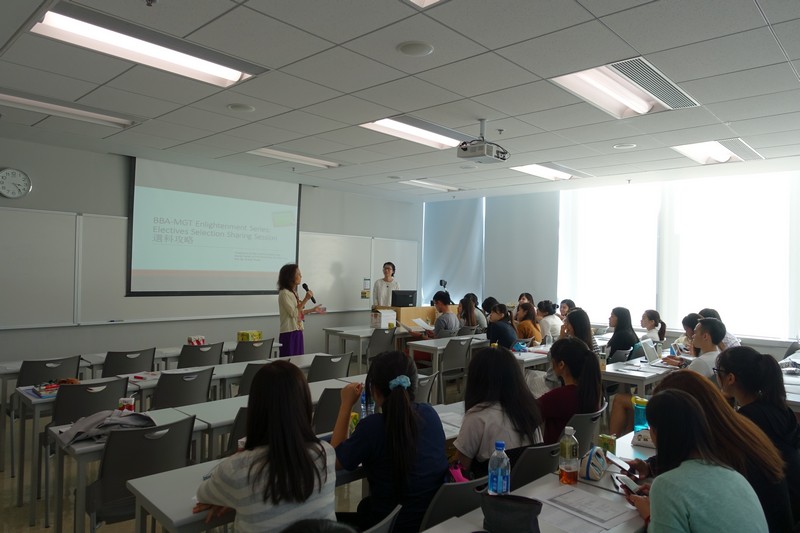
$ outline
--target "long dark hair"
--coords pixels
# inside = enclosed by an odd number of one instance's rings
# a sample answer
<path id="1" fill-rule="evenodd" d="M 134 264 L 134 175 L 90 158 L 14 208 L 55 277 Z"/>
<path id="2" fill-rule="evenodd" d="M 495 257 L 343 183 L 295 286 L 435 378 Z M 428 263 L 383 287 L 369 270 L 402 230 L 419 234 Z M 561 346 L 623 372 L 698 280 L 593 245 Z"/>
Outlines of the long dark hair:
<path id="1" fill-rule="evenodd" d="M 295 283 L 295 278 L 299 265 L 290 263 L 282 266 L 279 272 L 277 285 L 279 289 L 285 289 L 293 292 L 296 290 Z"/>
<path id="2" fill-rule="evenodd" d="M 538 319 L 535 308 L 532 303 L 524 303 L 519 305 L 519 309 L 523 310 L 523 314 L 519 322 L 530 320 L 535 326 L 538 322 Z"/>
<path id="3" fill-rule="evenodd" d="M 518 298 L 518 301 L 524 297 L 526 298 L 527 302 L 531 303 L 533 305 L 534 301 L 532 294 L 527 292 L 523 292 L 522 294 L 521 292 Z"/>
<path id="4" fill-rule="evenodd" d="M 556 313 L 558 306 L 549 300 L 544 300 L 537 303 L 537 309 L 545 316 L 552 315 Z"/>
<path id="5" fill-rule="evenodd" d="M 564 362 L 568 368 L 573 378 L 577 381 L 578 403 L 578 413 L 589 413 L 597 411 L 600 407 L 602 397 L 601 380 L 598 357 L 583 341 L 575 337 L 568 337 L 557 341 L 551 346 L 550 355 L 554 364 L 558 362 Z"/>
<path id="6" fill-rule="evenodd" d="M 591 349 L 594 343 L 590 320 L 587 313 L 582 308 L 575 308 L 566 315 L 565 320 L 572 328 L 574 336 L 584 342 Z"/>
<path id="7" fill-rule="evenodd" d="M 536 442 L 536 434 L 543 421 L 537 401 L 527 386 L 518 362 L 509 350 L 502 348 L 484 348 L 474 354 L 469 365 L 465 394 L 465 412 L 483 402 L 497 402 L 511 422 L 515 431 L 522 436 L 526 436 L 532 444 Z"/>
<path id="8" fill-rule="evenodd" d="M 386 433 L 387 451 L 391 459 L 394 486 L 398 495 L 405 494 L 414 465 L 416 454 L 418 430 L 417 415 L 413 405 L 417 383 L 417 370 L 413 360 L 398 350 L 380 353 L 373 361 L 369 369 L 366 380 L 368 390 L 373 389 L 380 391 L 384 401 L 381 407 L 384 418 L 384 424 Z M 390 382 L 403 375 L 409 379 L 410 385 L 407 389 L 402 385 L 391 386 Z"/>
<path id="9" fill-rule="evenodd" d="M 652 397 L 646 406 L 646 415 L 649 425 L 656 431 L 656 443 L 659 471 L 661 473 L 677 468 L 684 461 L 697 454 L 704 461 L 712 464 L 732 466 L 716 455 L 711 427 L 699 402 L 689 394 L 681 390 L 663 390 Z"/>
<path id="10" fill-rule="evenodd" d="M 475 317 L 475 311 L 474 304 L 471 299 L 466 296 L 460 300 L 461 310 L 461 314 L 460 318 L 463 319 L 466 326 L 472 327 L 477 325 L 477 321 Z"/>
<path id="11" fill-rule="evenodd" d="M 653 321 L 657 324 L 659 324 L 658 334 L 659 338 L 662 342 L 665 340 L 667 327 L 666 323 L 661 319 L 660 314 L 655 310 L 649 309 L 644 312 L 644 314 L 648 319 Z"/>
<path id="12" fill-rule="evenodd" d="M 248 401 L 246 450 L 252 450 L 265 446 L 265 452 L 249 467 L 248 478 L 256 491 L 259 484 L 264 483 L 263 502 L 270 500 L 275 505 L 283 502 L 304 502 L 310 497 L 316 486 L 322 487 L 327 472 L 324 465 L 321 472 L 316 462 L 319 458 L 325 466 L 326 451 L 312 429 L 312 402 L 308 386 L 302 371 L 295 365 L 286 361 L 276 361 L 261 368 L 254 376 Z"/>
<path id="13" fill-rule="evenodd" d="M 512 317 L 510 312 L 505 304 L 497 303 L 491 308 L 491 312 L 497 312 L 503 315 L 503 317 L 499 320 L 505 322 L 512 324 Z"/>
<path id="14" fill-rule="evenodd" d="M 784 476 L 783 469 L 784 463 L 779 452 L 771 441 L 757 425 L 733 409 L 716 386 L 708 378 L 690 370 L 680 370 L 669 374 L 659 383 L 654 392 L 657 394 L 662 391 L 676 389 L 687 393 L 697 400 L 711 429 L 715 453 L 724 463 L 748 478 L 748 464 L 759 471 L 772 482 L 778 483 Z M 647 415 L 649 420 L 650 413 L 648 405 Z M 656 439 L 660 441 L 661 431 Z M 659 455 L 659 469 L 661 459 Z"/>
<path id="15" fill-rule="evenodd" d="M 636 343 L 639 339 L 632 326 L 630 311 L 626 308 L 622 307 L 614 307 L 611 313 L 618 318 L 611 338 L 608 344 L 615 346 L 630 346 Z"/>
<path id="16" fill-rule="evenodd" d="M 777 361 L 770 354 L 762 354 L 750 347 L 739 346 L 726 349 L 717 356 L 716 365 L 720 372 L 726 372 L 736 375 L 736 386 L 749 394 L 756 394 L 763 401 L 783 410 L 787 409 L 786 394 L 783 378 L 782 371 Z"/>
<path id="17" fill-rule="evenodd" d="M 495 298 L 490 296 L 483 300 L 482 305 L 481 303 L 481 308 L 487 316 L 491 312 L 493 307 L 499 303 Z"/>

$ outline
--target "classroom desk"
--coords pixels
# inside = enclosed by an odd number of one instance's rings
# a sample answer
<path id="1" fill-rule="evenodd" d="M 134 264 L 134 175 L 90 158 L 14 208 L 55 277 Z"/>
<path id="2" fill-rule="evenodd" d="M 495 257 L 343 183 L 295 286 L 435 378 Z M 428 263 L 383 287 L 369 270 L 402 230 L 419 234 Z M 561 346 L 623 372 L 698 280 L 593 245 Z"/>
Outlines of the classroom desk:
<path id="1" fill-rule="evenodd" d="M 55 514 L 54 521 L 55 533 L 60 533 L 63 529 L 64 485 L 65 457 L 70 456 L 75 460 L 77 468 L 76 479 L 74 532 L 83 532 L 85 528 L 86 502 L 85 496 L 87 484 L 87 467 L 89 463 L 101 460 L 105 447 L 105 442 L 97 442 L 90 440 L 80 441 L 66 446 L 58 439 L 58 435 L 71 426 L 59 426 L 48 428 L 50 440 L 56 443 L 56 455 Z M 172 408 L 151 411 L 147 413 L 153 420 L 157 426 L 172 423 L 184 419 L 187 415 Z M 207 428 L 207 424 L 195 418 L 193 433 L 193 440 L 200 441 L 199 437 Z"/>
<path id="2" fill-rule="evenodd" d="M 451 404 L 440 404 L 432 406 L 440 418 L 445 435 L 446 440 L 455 439 L 459 434 L 464 414 L 464 401 Z"/>
<path id="3" fill-rule="evenodd" d="M 548 363 L 548 351 L 536 351 L 530 352 L 513 352 L 513 354 L 520 364 L 523 369 L 533 367 L 544 365 Z"/>
<path id="4" fill-rule="evenodd" d="M 787 403 L 794 413 L 800 413 L 800 375 L 792 375 L 784 374 L 783 376 L 787 397 Z"/>
<path id="5" fill-rule="evenodd" d="M 643 362 L 639 365 L 631 365 L 625 362 L 620 362 L 607 365 L 605 370 L 601 370 L 601 377 L 602 381 L 633 385 L 637 386 L 637 394 L 644 395 L 647 385 L 651 385 L 659 382 L 669 373 L 676 369 L 648 365 L 645 360 L 640 360 Z"/>
<path id="6" fill-rule="evenodd" d="M 322 329 L 325 335 L 325 351 L 330 354 L 330 336 L 338 336 L 342 332 L 346 331 L 361 330 L 368 329 L 368 326 L 338 326 L 334 327 L 327 327 Z M 340 353 L 344 353 L 344 342 L 340 341 Z"/>
<path id="7" fill-rule="evenodd" d="M 432 372 L 438 372 L 439 368 L 439 361 L 448 342 L 452 339 L 460 340 L 467 339 L 472 339 L 470 347 L 470 351 L 478 348 L 487 347 L 489 344 L 485 334 L 479 334 L 477 335 L 458 336 L 450 337 L 408 342 L 409 354 L 413 358 L 415 352 L 422 352 L 431 354 L 432 366 Z"/>
<path id="8" fill-rule="evenodd" d="M 340 344 L 338 354 L 346 353 L 346 341 L 358 342 L 357 360 L 361 365 L 362 357 L 366 352 L 365 341 L 368 344 L 374 330 L 374 328 L 366 326 L 348 326 L 340 327 L 324 328 L 325 336 L 325 346 L 326 352 L 330 353 L 330 336 L 338 336 Z M 404 328 L 397 328 L 394 333 L 394 339 L 402 339 L 411 337 L 410 333 Z M 422 328 L 415 326 L 409 328 L 415 332 L 421 332 Z"/>

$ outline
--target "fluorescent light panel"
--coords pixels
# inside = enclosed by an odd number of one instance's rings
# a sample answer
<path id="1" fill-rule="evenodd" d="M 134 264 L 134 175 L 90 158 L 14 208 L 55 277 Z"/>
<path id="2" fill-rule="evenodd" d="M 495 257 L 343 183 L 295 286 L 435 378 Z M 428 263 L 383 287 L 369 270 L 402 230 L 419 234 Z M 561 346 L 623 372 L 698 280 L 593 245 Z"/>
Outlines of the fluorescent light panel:
<path id="1" fill-rule="evenodd" d="M 451 186 L 443 184 L 433 182 L 426 180 L 418 180 L 414 179 L 414 180 L 401 181 L 398 183 L 402 183 L 415 186 L 434 190 L 442 192 L 446 192 L 459 191 L 458 187 Z"/>
<path id="2" fill-rule="evenodd" d="M 670 147 L 672 149 L 693 160 L 701 164 L 713 164 L 729 162 L 740 162 L 744 160 L 715 140 L 706 142 L 696 143 Z"/>
<path id="3" fill-rule="evenodd" d="M 259 149 L 247 152 L 250 154 L 296 163 L 322 168 L 335 168 L 341 165 L 338 163 L 324 160 L 277 150 L 266 148 Z"/>
<path id="4" fill-rule="evenodd" d="M 422 9 L 429 7 L 438 3 L 443 0 L 406 0 L 410 3 L 417 6 Z"/>
<path id="5" fill-rule="evenodd" d="M 398 116 L 382 119 L 374 122 L 362 124 L 360 126 L 371 130 L 380 132 L 441 150 L 458 146 L 463 140 L 472 140 L 473 138 L 451 129 L 409 116 Z"/>
<path id="6" fill-rule="evenodd" d="M 514 167 L 509 167 L 513 170 L 553 181 L 558 180 L 568 180 L 573 176 L 566 172 L 537 164 L 531 164 L 529 165 Z"/>
<path id="7" fill-rule="evenodd" d="M 55 12 L 48 11 L 42 21 L 34 25 L 31 32 L 135 62 L 222 87 L 228 87 L 253 75 L 185 53 Z"/>
<path id="8" fill-rule="evenodd" d="M 49 115 L 112 127 L 122 129 L 132 125 L 136 122 L 132 120 L 76 107 L 33 99 L 21 96 L 0 93 L 0 105 L 28 111 L 32 111 Z"/>
<path id="9" fill-rule="evenodd" d="M 654 96 L 608 66 L 602 66 L 554 78 L 550 80 L 581 98 L 619 119 L 669 109 Z"/>

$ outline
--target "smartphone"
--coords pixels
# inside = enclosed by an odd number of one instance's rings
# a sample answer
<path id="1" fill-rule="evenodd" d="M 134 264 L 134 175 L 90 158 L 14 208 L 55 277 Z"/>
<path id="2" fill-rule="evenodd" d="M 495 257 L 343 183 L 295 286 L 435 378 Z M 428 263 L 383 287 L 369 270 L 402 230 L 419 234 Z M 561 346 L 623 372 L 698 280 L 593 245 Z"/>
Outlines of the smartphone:
<path id="1" fill-rule="evenodd" d="M 626 462 L 622 460 L 613 453 L 609 451 L 606 454 L 606 459 L 611 463 L 619 467 L 622 472 L 629 475 L 634 473 L 633 469 Z"/>
<path id="2" fill-rule="evenodd" d="M 616 480 L 627 488 L 633 494 L 637 494 L 641 488 L 638 484 L 634 482 L 631 478 L 625 475 L 620 474 L 615 475 Z"/>

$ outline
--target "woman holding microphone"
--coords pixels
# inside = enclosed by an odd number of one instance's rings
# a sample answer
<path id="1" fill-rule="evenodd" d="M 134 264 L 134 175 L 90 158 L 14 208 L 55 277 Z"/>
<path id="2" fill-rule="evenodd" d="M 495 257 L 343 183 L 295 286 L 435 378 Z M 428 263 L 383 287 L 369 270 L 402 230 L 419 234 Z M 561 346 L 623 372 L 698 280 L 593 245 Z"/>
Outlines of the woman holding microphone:
<path id="1" fill-rule="evenodd" d="M 297 264 L 285 264 L 279 272 L 278 281 L 278 298 L 280 321 L 280 327 L 279 342 L 281 343 L 280 352 L 281 357 L 304 354 L 303 331 L 304 314 L 322 312 L 319 307 L 304 311 L 305 304 L 314 297 L 313 291 L 307 290 L 304 298 L 300 299 L 297 293 L 297 288 L 301 286 L 302 274 Z"/>

